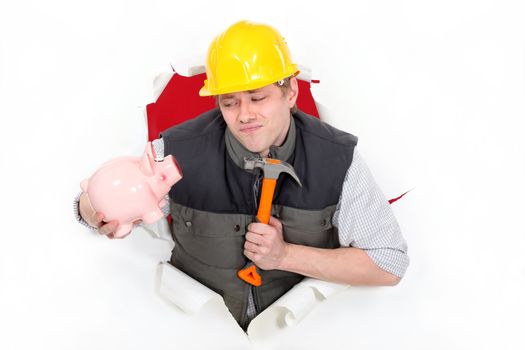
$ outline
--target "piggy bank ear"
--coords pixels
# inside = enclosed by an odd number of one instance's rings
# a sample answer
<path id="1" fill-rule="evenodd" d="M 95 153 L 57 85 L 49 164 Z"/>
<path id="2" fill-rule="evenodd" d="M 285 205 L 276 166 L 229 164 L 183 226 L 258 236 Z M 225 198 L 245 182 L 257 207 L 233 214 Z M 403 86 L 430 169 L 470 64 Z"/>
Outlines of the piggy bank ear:
<path id="1" fill-rule="evenodd" d="M 154 174 L 153 165 L 154 160 L 153 159 L 153 152 L 151 142 L 148 142 L 146 149 L 140 161 L 140 168 L 143 173 L 147 176 L 151 176 Z"/>

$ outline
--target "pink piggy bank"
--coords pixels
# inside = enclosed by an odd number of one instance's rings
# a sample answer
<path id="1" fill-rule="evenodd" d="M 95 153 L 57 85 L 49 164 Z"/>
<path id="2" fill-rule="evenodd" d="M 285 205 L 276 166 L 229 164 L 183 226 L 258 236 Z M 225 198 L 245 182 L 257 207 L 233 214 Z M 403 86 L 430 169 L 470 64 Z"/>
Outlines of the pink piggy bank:
<path id="1" fill-rule="evenodd" d="M 164 216 L 160 208 L 166 204 L 164 198 L 174 184 L 182 178 L 182 171 L 173 156 L 169 155 L 162 160 L 156 160 L 151 142 L 148 142 L 144 153 L 142 157 L 120 157 L 105 163 L 88 179 L 82 181 L 81 186 L 82 190 L 87 193 L 93 209 L 104 214 L 104 221 L 118 220 L 119 224 L 114 236 L 120 239 L 130 233 L 134 221 L 141 220 L 147 223 L 153 223 Z"/>

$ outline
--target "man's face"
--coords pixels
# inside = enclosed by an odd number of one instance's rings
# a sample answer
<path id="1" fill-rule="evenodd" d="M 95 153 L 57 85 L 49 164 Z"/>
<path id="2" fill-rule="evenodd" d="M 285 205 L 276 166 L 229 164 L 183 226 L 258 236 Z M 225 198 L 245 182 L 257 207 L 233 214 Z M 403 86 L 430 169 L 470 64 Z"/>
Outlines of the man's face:
<path id="1" fill-rule="evenodd" d="M 290 120 L 290 110 L 294 105 L 297 98 L 298 91 L 296 78 L 290 78 L 290 85 L 288 89 L 283 89 L 273 84 L 254 90 L 225 94 L 218 97 L 219 106 L 228 127 L 237 140 L 246 148 L 252 152 L 266 156 L 269 150 L 270 146 L 275 145 L 280 146 L 284 141 L 288 131 Z"/>

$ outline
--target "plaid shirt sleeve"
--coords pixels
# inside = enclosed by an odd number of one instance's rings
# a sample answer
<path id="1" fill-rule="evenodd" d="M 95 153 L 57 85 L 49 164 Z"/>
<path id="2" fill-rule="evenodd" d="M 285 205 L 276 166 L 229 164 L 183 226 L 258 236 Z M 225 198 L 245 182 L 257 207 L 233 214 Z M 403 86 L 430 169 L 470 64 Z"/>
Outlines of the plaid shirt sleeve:
<path id="1" fill-rule="evenodd" d="M 407 246 L 389 203 L 373 178 L 369 169 L 356 149 L 355 149 L 352 163 L 347 172 L 339 202 L 333 217 L 333 224 L 339 229 L 339 239 L 341 246 L 358 248 L 365 251 L 378 267 L 399 277 L 403 277 L 409 264 L 409 258 L 407 254 Z"/>

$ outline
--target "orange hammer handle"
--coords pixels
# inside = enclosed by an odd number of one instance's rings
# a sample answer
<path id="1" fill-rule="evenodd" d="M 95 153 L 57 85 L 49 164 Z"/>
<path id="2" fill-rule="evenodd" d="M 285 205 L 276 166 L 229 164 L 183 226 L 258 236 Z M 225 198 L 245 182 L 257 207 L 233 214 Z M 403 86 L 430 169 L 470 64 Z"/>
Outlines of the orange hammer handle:
<path id="1" fill-rule="evenodd" d="M 263 180 L 261 196 L 257 216 L 258 221 L 262 223 L 268 224 L 271 213 L 272 202 L 277 180 L 273 179 L 264 178 Z M 248 262 L 242 270 L 238 271 L 238 276 L 246 282 L 255 286 L 260 286 L 262 282 L 261 277 L 256 266 L 252 262 Z"/>
<path id="2" fill-rule="evenodd" d="M 239 270 L 237 273 L 238 277 L 242 279 L 244 281 L 252 285 L 257 287 L 261 285 L 262 283 L 262 279 L 258 271 L 257 267 L 254 263 L 250 261 L 245 265 L 243 269 Z"/>
<path id="3" fill-rule="evenodd" d="M 262 190 L 259 207 L 257 215 L 258 221 L 268 225 L 271 212 L 273 197 L 276 185 L 277 180 L 273 179 L 263 178 Z"/>

